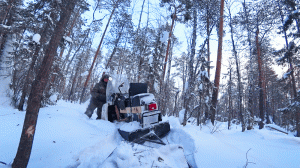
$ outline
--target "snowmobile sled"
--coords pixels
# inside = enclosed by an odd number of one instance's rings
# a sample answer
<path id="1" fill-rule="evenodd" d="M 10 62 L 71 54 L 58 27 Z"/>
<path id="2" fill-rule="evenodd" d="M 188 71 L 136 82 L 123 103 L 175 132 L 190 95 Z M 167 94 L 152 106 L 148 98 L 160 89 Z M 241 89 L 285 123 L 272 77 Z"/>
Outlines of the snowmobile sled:
<path id="1" fill-rule="evenodd" d="M 161 113 L 158 108 L 154 95 L 150 93 L 147 93 L 147 83 L 128 83 L 127 78 L 121 75 L 113 76 L 107 85 L 107 103 L 103 106 L 102 111 L 102 119 L 112 122 L 116 121 L 124 124 L 118 130 L 121 136 L 127 141 L 141 144 L 147 141 L 161 144 L 165 143 L 160 139 L 167 135 L 170 130 L 170 125 L 168 121 L 163 122 Z"/>

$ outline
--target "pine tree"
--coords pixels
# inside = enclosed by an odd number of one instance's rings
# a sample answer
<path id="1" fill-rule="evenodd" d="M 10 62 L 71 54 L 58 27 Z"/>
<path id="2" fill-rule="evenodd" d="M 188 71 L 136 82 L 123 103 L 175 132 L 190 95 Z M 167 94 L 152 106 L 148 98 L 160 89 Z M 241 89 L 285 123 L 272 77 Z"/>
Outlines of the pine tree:
<path id="1" fill-rule="evenodd" d="M 43 60 L 42 65 L 38 74 L 33 84 L 29 98 L 22 132 L 18 149 L 16 156 L 12 165 L 13 168 L 26 168 L 30 157 L 34 136 L 36 128 L 37 120 L 42 98 L 42 94 L 48 82 L 51 69 L 54 60 L 54 56 L 57 54 L 56 51 L 58 47 L 60 41 L 63 35 L 64 30 L 74 8 L 77 1 L 72 0 L 67 2 L 62 0 L 60 16 L 60 20 L 57 23 L 53 36 L 52 36 L 48 46 L 49 46 L 45 53 L 45 56 Z"/>
<path id="2" fill-rule="evenodd" d="M 214 124 L 215 119 L 215 115 L 216 111 L 217 103 L 219 89 L 220 75 L 221 69 L 222 53 L 222 49 L 223 33 L 223 29 L 224 5 L 224 0 L 221 0 L 220 11 L 220 19 L 218 35 L 218 47 L 217 62 L 215 76 L 214 87 L 212 97 L 211 115 L 212 113 L 211 120 L 212 124 Z"/>

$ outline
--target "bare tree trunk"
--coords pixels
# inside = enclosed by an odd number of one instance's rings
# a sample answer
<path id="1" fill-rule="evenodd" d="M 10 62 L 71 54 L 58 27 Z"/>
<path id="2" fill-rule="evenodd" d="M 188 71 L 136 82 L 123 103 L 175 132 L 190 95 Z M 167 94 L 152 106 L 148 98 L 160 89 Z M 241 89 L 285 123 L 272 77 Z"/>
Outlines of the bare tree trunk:
<path id="1" fill-rule="evenodd" d="M 62 68 L 57 65 L 55 65 L 53 72 L 51 76 L 50 86 L 48 87 L 47 92 L 50 96 L 50 92 L 49 94 L 51 87 L 52 89 L 52 85 L 57 78 L 59 70 L 61 72 L 63 72 L 63 68 Z M 82 9 L 79 8 L 74 16 L 74 17 L 69 30 L 67 34 L 66 33 L 66 37 L 70 37 L 71 34 L 74 26 L 80 13 L 80 10 Z M 58 59 L 61 59 L 65 49 L 65 48 L 64 44 L 60 49 L 61 49 L 60 52 Z M 63 83 L 62 85 L 64 85 Z"/>
<path id="2" fill-rule="evenodd" d="M 1 24 L 5 25 L 6 24 L 5 21 L 8 17 L 7 17 L 9 14 L 15 0 L 11 0 L 6 3 L 8 4 L 4 13 L 4 16 L 3 14 L 0 21 L 0 25 Z M 2 49 L 2 46 L 5 40 L 5 38 L 2 38 L 6 35 L 2 32 L 0 32 L 0 49 Z M 2 52 L 0 52 L 0 57 L 2 54 Z M 8 26 L 11 24 L 7 25 Z"/>
<path id="3" fill-rule="evenodd" d="M 67 35 L 65 36 L 70 37 L 72 31 L 75 24 L 80 13 L 80 7 L 76 13 L 70 28 Z M 62 47 L 59 55 L 59 58 L 62 58 L 63 52 L 64 54 L 65 47 Z"/>
<path id="4" fill-rule="evenodd" d="M 138 56 L 139 58 L 138 73 L 137 71 L 138 75 L 137 74 L 138 78 L 138 83 L 140 80 L 141 73 L 140 75 L 141 71 L 141 67 L 143 62 L 142 58 L 142 54 L 141 54 Z M 138 26 L 137 30 L 137 34 L 136 34 L 138 37 L 139 33 L 141 20 L 144 7 L 145 0 L 143 0 L 142 9 L 140 15 Z"/>
<path id="5" fill-rule="evenodd" d="M 200 106 L 198 111 L 197 114 L 197 125 L 198 127 L 201 123 L 201 119 L 203 108 L 202 101 L 203 101 L 202 97 L 204 96 L 200 95 L 199 102 L 199 106 Z"/>
<path id="6" fill-rule="evenodd" d="M 79 58 L 78 63 L 75 70 L 75 74 L 72 81 L 71 88 L 68 99 L 70 101 L 74 101 L 74 99 L 72 99 L 72 95 L 73 95 L 76 82 L 77 77 L 79 72 L 79 69 L 81 65 L 81 58 L 80 60 Z"/>
<path id="7" fill-rule="evenodd" d="M 153 76 L 154 70 L 153 72 L 153 67 L 152 66 L 154 65 L 150 65 L 149 69 L 148 82 L 149 89 L 149 93 L 155 93 L 154 84 L 154 80 L 155 82 L 154 78 L 154 74 Z"/>
<path id="8" fill-rule="evenodd" d="M 67 58 L 69 58 L 69 54 L 70 56 L 72 50 L 71 49 L 70 47 L 69 52 L 67 56 L 66 56 L 66 60 L 64 65 L 63 68 L 63 72 L 64 70 L 67 74 L 68 73 L 70 66 L 75 58 L 77 54 L 80 50 L 83 45 L 84 45 L 85 41 L 87 38 L 89 34 L 90 33 L 87 33 L 84 39 L 80 45 L 76 50 L 74 54 L 73 55 L 73 56 L 69 62 L 65 70 L 65 65 L 66 65 L 68 60 Z M 71 46 L 72 48 L 72 45 Z"/>
<path id="9" fill-rule="evenodd" d="M 182 65 L 183 69 L 182 74 L 183 78 L 183 82 L 182 86 L 184 86 L 182 88 L 183 92 L 181 93 L 185 94 L 186 90 L 185 91 L 186 85 L 186 78 L 187 74 L 186 76 L 187 67 L 185 66 L 188 66 L 184 64 L 186 64 L 185 59 L 183 62 L 182 60 Z M 183 96 L 182 96 L 183 98 L 185 97 Z"/>
<path id="10" fill-rule="evenodd" d="M 191 100 L 191 94 L 194 90 L 194 60 L 196 49 L 197 30 L 197 11 L 195 3 L 194 6 L 195 4 L 193 11 L 193 29 L 192 36 L 191 53 L 189 59 L 189 80 L 187 92 L 185 94 L 184 107 L 185 111 L 184 115 L 183 126 L 185 126 L 187 121 L 187 113 L 190 112 L 190 107 L 189 107 Z"/>
<path id="11" fill-rule="evenodd" d="M 230 129 L 232 117 L 232 101 L 231 97 L 232 99 L 232 93 L 231 95 L 232 89 L 231 90 L 232 86 L 232 72 L 231 63 L 230 66 L 230 72 L 229 83 L 230 83 L 228 87 L 228 101 L 229 105 L 228 118 L 228 130 Z"/>
<path id="12" fill-rule="evenodd" d="M 6 21 L 7 15 L 8 15 L 11 8 L 12 8 L 12 4 L 14 1 L 15 0 L 11 0 L 7 2 L 7 6 L 4 12 L 5 13 L 0 13 L 3 14 L 0 18 L 1 18 L 0 23 L 1 24 L 5 25 L 3 24 L 5 24 L 5 19 Z"/>
<path id="13" fill-rule="evenodd" d="M 207 6 L 207 23 L 206 27 L 207 25 L 207 31 L 206 29 L 207 33 L 207 60 L 209 63 L 209 65 L 210 65 L 210 35 L 211 31 L 210 30 L 210 17 L 208 13 L 210 12 L 208 12 L 209 10 L 209 3 Z M 207 70 L 208 72 L 208 77 L 210 77 L 210 66 L 208 68 Z"/>
<path id="14" fill-rule="evenodd" d="M 164 63 L 163 74 L 162 83 L 163 83 L 165 75 L 166 66 L 168 58 L 170 45 L 171 41 L 171 39 L 173 28 L 175 21 L 175 20 L 177 16 L 177 9 L 175 6 L 175 10 L 173 15 L 172 13 L 172 21 L 171 28 L 169 34 L 168 42 L 167 46 L 166 55 Z"/>
<path id="15" fill-rule="evenodd" d="M 22 132 L 19 145 L 16 156 L 12 165 L 12 168 L 26 168 L 30 157 L 32 146 L 35 133 L 38 115 L 41 103 L 43 92 L 47 84 L 49 77 L 52 65 L 53 65 L 54 58 L 56 54 L 59 43 L 63 35 L 64 30 L 74 8 L 77 1 L 75 0 L 69 0 L 68 3 L 64 2 L 65 6 L 63 6 L 60 15 L 60 19 L 57 24 L 57 25 L 49 43 L 49 46 L 45 53 L 45 56 L 42 63 L 38 74 L 32 86 L 31 92 L 29 98 Z"/>
<path id="16" fill-rule="evenodd" d="M 295 99 L 297 96 L 296 84 L 294 72 L 294 68 L 290 57 L 289 59 L 288 59 L 291 72 L 292 79 L 292 83 L 293 95 Z"/>
<path id="17" fill-rule="evenodd" d="M 137 36 L 138 34 L 140 29 L 140 25 L 143 12 L 145 0 L 143 0 L 142 8 L 140 14 L 138 26 L 137 31 Z"/>
<path id="18" fill-rule="evenodd" d="M 251 35 L 251 31 L 252 31 L 249 26 L 249 15 L 247 11 L 246 1 L 244 0 L 244 2 L 242 3 L 245 16 L 246 27 L 247 31 L 247 39 L 249 46 L 249 50 L 250 66 L 250 70 L 251 72 L 249 74 L 250 77 L 248 77 L 250 82 L 249 83 L 249 88 L 248 93 L 249 91 L 248 104 L 248 110 L 250 114 L 251 117 L 248 118 L 248 124 L 247 129 L 249 130 L 253 129 L 254 115 L 253 97 L 254 86 L 253 81 L 253 76 L 252 69 L 253 71 L 252 58 L 252 46 L 251 39 L 252 39 Z"/>
<path id="19" fill-rule="evenodd" d="M 296 131 L 297 129 L 296 137 L 300 137 L 300 116 L 299 111 L 296 115 Z"/>
<path id="20" fill-rule="evenodd" d="M 32 57 L 32 61 L 28 70 L 27 73 L 24 84 L 22 91 L 22 93 L 18 107 L 19 112 L 20 111 L 23 111 L 23 108 L 27 94 L 28 90 L 28 86 L 30 82 L 31 83 L 30 77 L 33 72 L 33 69 L 36 63 L 36 62 L 38 55 L 39 52 L 41 48 L 41 44 L 44 44 L 46 40 L 46 34 L 49 26 L 48 21 L 45 25 L 41 34 L 40 44 L 37 44 L 35 51 Z"/>
<path id="21" fill-rule="evenodd" d="M 248 94 L 249 92 L 248 103 L 248 110 L 250 114 L 249 113 L 250 117 L 248 119 L 248 123 L 247 130 L 251 130 L 253 129 L 254 115 L 253 110 L 254 112 L 253 107 L 253 95 L 254 89 L 252 83 L 252 81 L 249 81 L 249 87 Z M 252 73 L 251 71 L 250 73 Z"/>
<path id="22" fill-rule="evenodd" d="M 84 84 L 84 85 L 81 96 L 80 101 L 81 104 L 83 100 L 83 99 L 86 89 L 87 85 L 91 75 L 94 65 L 100 50 L 102 43 L 108 27 L 112 17 L 114 13 L 116 8 L 117 8 L 119 1 L 119 0 L 114 5 L 114 6 L 109 18 L 108 22 L 107 23 L 104 31 L 100 42 L 97 50 L 95 54 L 94 59 L 91 66 L 89 70 L 89 73 Z"/>
<path id="23" fill-rule="evenodd" d="M 264 94 L 263 81 L 262 62 L 260 49 L 258 37 L 259 33 L 259 28 L 257 28 L 256 35 L 256 41 L 257 53 L 258 61 L 259 77 L 259 106 L 260 116 L 261 120 L 259 124 L 259 129 L 262 129 L 264 126 L 264 118 L 265 120 L 264 113 Z"/>
<path id="24" fill-rule="evenodd" d="M 238 104 L 240 120 L 242 124 L 242 132 L 244 132 L 246 127 L 245 125 L 243 113 L 242 108 L 242 86 L 240 74 L 239 70 L 238 57 L 235 45 L 235 43 L 233 35 L 233 28 L 231 14 L 230 7 L 229 10 L 229 19 L 230 19 L 229 23 L 231 35 L 231 39 L 232 43 L 233 51 L 235 59 L 237 75 L 238 77 L 238 95 L 239 99 L 238 100 Z"/>
<path id="25" fill-rule="evenodd" d="M 170 93 L 169 95 L 170 90 L 169 83 L 170 79 L 171 67 L 172 57 L 173 55 L 171 50 L 171 53 L 169 54 L 168 65 L 169 63 L 167 74 L 166 82 L 162 84 L 164 85 L 163 93 L 164 99 L 163 97 L 163 102 L 162 106 L 163 106 L 162 110 L 162 114 L 166 114 L 167 110 L 167 107 L 171 107 L 167 104 L 166 104 L 170 98 Z M 171 44 L 172 46 L 173 49 L 173 45 L 174 45 L 173 43 Z"/>
<path id="26" fill-rule="evenodd" d="M 267 89 L 267 84 L 266 86 L 267 80 L 267 74 L 268 76 L 266 66 L 263 66 L 263 72 L 265 72 L 264 75 L 263 80 L 264 78 L 263 82 L 264 94 L 264 104 L 266 115 L 266 124 L 270 124 L 271 123 L 270 119 L 269 115 L 270 117 L 269 110 L 270 112 L 269 104 L 267 100 L 267 92 L 268 94 Z"/>
<path id="27" fill-rule="evenodd" d="M 117 38 L 116 41 L 115 45 L 111 54 L 106 64 L 105 69 L 107 69 L 109 65 L 109 64 L 111 61 L 117 50 L 119 42 L 121 38 L 123 33 L 124 25 L 121 27 L 121 29 L 120 33 L 119 33 Z"/>
<path id="28" fill-rule="evenodd" d="M 218 45 L 217 62 L 215 76 L 214 87 L 212 97 L 212 104 L 211 109 L 212 113 L 211 120 L 212 124 L 214 124 L 215 118 L 216 109 L 218 96 L 219 88 L 220 78 L 221 68 L 222 54 L 222 50 L 223 32 L 223 20 L 224 4 L 224 0 L 221 0 L 220 15 L 219 33 Z"/>
<path id="29" fill-rule="evenodd" d="M 178 89 L 176 92 L 175 99 L 175 103 L 173 112 L 173 116 L 177 116 L 175 114 L 177 110 L 178 112 L 177 107 L 177 103 L 178 95 L 180 91 Z"/>
<path id="30" fill-rule="evenodd" d="M 30 82 L 30 77 L 32 73 L 33 69 L 37 59 L 38 53 L 40 49 L 40 45 L 39 45 L 37 46 L 36 47 L 34 55 L 33 53 L 32 61 L 28 70 L 27 73 L 24 84 L 22 91 L 22 93 L 18 107 L 19 112 L 20 111 L 23 111 L 23 108 L 27 94 L 28 88 L 28 86 L 31 81 Z"/>
<path id="31" fill-rule="evenodd" d="M 294 99 L 298 98 L 297 97 L 296 84 L 295 80 L 294 71 L 293 65 L 291 61 L 291 58 L 289 58 L 290 68 L 292 72 L 291 77 L 292 75 L 292 81 L 293 89 Z M 299 137 L 300 137 L 300 112 L 298 112 L 300 111 L 296 112 L 295 117 L 296 117 L 295 122 L 296 120 L 296 128 L 297 132 L 296 136 Z"/>
<path id="32" fill-rule="evenodd" d="M 11 0 L 8 4 L 7 10 L 5 15 L 6 15 L 3 20 L 3 24 L 5 24 L 7 26 L 11 26 L 13 23 L 14 22 L 12 17 L 9 14 L 13 4 L 15 0 Z M 4 53 L 3 52 L 7 39 L 10 33 L 9 31 L 1 31 L 0 34 L 0 59 Z"/>

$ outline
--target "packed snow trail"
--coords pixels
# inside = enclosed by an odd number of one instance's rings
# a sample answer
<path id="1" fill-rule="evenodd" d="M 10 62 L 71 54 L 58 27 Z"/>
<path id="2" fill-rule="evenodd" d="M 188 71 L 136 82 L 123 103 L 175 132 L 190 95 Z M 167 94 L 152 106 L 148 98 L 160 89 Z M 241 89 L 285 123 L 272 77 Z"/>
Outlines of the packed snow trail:
<path id="1" fill-rule="evenodd" d="M 194 152 L 194 144 L 192 139 L 184 131 L 177 129 L 171 130 L 169 134 L 162 140 L 168 145 L 163 145 L 147 142 L 142 145 L 125 141 L 118 133 L 117 129 L 123 124 L 132 124 L 130 123 L 113 123 L 115 128 L 112 134 L 106 136 L 106 138 L 99 140 L 99 142 L 93 145 L 82 150 L 78 155 L 74 157 L 75 163 L 67 167 L 70 168 L 87 168 L 85 167 L 94 168 L 102 167 L 107 168 L 124 168 L 137 167 L 135 168 L 158 167 L 183 168 L 189 168 L 188 164 L 193 165 L 192 167 L 196 168 L 193 154 Z M 97 120 L 97 122 L 107 122 L 102 120 Z M 91 119 L 87 122 L 94 122 Z"/>
<path id="2" fill-rule="evenodd" d="M 118 143 L 116 139 L 116 131 L 113 131 L 115 132 L 111 135 L 108 135 L 107 137 L 103 139 L 99 139 L 99 142 L 91 146 L 84 149 L 76 156 L 73 158 L 77 161 L 72 165 L 68 167 L 85 168 L 89 167 L 91 168 L 96 167 L 94 168 L 103 167 L 101 166 L 103 163 L 116 148 L 118 145 Z"/>
<path id="3" fill-rule="evenodd" d="M 184 154 L 183 148 L 180 146 L 175 144 L 167 145 L 156 148 L 146 146 L 122 141 L 120 145 L 116 149 L 110 157 L 99 167 L 116 168 L 136 168 L 159 167 L 182 168 L 188 168 L 188 166 Z"/>

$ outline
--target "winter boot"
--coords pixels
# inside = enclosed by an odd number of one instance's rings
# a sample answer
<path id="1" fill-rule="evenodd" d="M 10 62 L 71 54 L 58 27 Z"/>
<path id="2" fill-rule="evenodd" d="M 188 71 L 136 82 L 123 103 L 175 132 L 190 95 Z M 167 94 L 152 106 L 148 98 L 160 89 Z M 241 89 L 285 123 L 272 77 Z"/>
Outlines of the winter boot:
<path id="1" fill-rule="evenodd" d="M 101 118 L 102 113 L 102 109 L 98 108 L 97 111 L 97 116 L 96 120 L 100 120 Z"/>
<path id="2" fill-rule="evenodd" d="M 86 111 L 85 113 L 90 119 L 93 113 L 90 111 Z"/>

